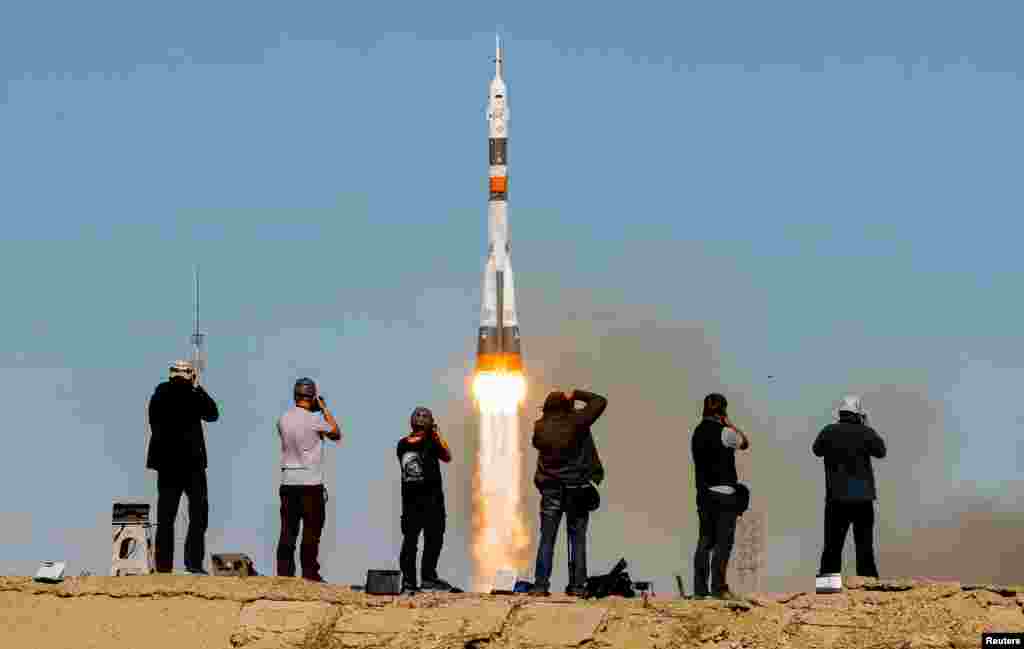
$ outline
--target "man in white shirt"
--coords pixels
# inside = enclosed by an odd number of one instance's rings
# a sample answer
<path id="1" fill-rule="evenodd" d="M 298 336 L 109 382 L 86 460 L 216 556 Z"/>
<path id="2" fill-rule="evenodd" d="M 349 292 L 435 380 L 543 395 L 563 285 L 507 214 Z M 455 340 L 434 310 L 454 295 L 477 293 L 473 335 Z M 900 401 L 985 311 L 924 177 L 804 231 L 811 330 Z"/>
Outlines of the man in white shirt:
<path id="1" fill-rule="evenodd" d="M 320 396 L 315 383 L 310 378 L 302 378 L 296 381 L 294 388 L 295 406 L 284 413 L 276 423 L 282 449 L 280 498 L 281 502 L 281 530 L 276 555 L 278 576 L 295 576 L 295 548 L 301 521 L 302 533 L 300 556 L 302 577 L 312 581 L 325 582 L 319 572 L 318 553 L 321 534 L 325 523 L 327 494 L 323 482 L 322 464 L 324 439 L 341 441 L 340 427 Z"/>

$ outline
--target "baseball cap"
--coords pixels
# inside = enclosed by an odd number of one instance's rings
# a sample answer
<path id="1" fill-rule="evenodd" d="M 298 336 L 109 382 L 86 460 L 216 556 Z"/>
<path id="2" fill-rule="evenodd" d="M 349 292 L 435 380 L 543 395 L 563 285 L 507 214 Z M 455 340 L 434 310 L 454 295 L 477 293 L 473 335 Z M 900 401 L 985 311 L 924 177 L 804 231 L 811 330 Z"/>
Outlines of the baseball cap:
<path id="1" fill-rule="evenodd" d="M 296 398 L 310 399 L 311 400 L 316 398 L 317 394 L 317 390 L 316 383 L 310 378 L 304 377 L 299 379 L 295 383 L 293 393 Z"/>

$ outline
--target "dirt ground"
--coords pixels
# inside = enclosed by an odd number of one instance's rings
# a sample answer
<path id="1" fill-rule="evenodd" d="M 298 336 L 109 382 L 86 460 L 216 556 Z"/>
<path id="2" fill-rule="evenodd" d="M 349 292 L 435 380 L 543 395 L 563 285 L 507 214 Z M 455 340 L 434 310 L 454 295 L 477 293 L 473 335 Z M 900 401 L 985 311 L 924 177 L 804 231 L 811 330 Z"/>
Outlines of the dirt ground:
<path id="1" fill-rule="evenodd" d="M 736 602 L 682 600 L 665 597 L 587 600 L 556 596 L 539 600 L 522 596 L 423 594 L 399 597 L 370 596 L 339 586 L 314 584 L 298 579 L 263 577 L 238 578 L 162 575 L 142 577 L 80 577 L 54 585 L 37 584 L 27 577 L 0 577 L 0 647 L 51 649 L 118 648 L 163 649 L 193 647 L 221 649 L 456 648 L 460 649 L 578 647 L 745 649 L 784 647 L 852 649 L 977 648 L 985 631 L 1024 632 L 1024 587 L 977 585 L 920 580 L 892 581 L 849 579 L 844 593 L 829 595 L 809 593 L 751 594 Z"/>

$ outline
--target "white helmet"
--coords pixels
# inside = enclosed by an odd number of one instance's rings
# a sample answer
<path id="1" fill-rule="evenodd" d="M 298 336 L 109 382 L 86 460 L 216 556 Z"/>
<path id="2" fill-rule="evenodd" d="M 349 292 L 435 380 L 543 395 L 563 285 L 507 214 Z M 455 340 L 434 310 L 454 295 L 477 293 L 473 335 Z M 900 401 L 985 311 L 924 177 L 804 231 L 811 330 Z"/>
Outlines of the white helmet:
<path id="1" fill-rule="evenodd" d="M 863 422 L 867 423 L 868 414 L 863 405 L 862 398 L 858 395 L 847 395 L 843 397 L 839 406 L 832 411 L 836 421 L 839 421 L 839 413 L 844 412 L 849 412 L 860 416 Z"/>
<path id="2" fill-rule="evenodd" d="M 170 378 L 183 378 L 188 380 L 192 380 L 195 374 L 195 372 L 192 362 L 185 360 L 179 360 L 170 365 Z"/>

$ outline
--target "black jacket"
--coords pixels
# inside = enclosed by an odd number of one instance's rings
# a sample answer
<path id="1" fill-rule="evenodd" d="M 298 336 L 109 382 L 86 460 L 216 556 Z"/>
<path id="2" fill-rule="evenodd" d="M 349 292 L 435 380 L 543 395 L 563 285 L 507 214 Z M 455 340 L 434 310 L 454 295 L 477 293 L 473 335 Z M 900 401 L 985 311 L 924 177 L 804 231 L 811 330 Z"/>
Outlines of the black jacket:
<path id="1" fill-rule="evenodd" d="M 717 419 L 707 416 L 695 427 L 691 442 L 691 449 L 695 471 L 696 500 L 698 508 L 706 507 L 712 497 L 709 488 L 715 486 L 731 486 L 735 488 L 739 484 L 735 460 L 735 449 L 725 446 L 722 441 L 723 424 Z"/>
<path id="2" fill-rule="evenodd" d="M 149 421 L 151 432 L 146 468 L 158 470 L 194 470 L 207 468 L 207 454 L 201 421 L 214 422 L 219 416 L 217 405 L 201 386 L 193 387 L 190 383 L 180 380 L 171 380 L 158 385 L 149 403 Z"/>
<path id="3" fill-rule="evenodd" d="M 871 457 L 882 459 L 887 455 L 885 443 L 876 431 L 860 422 L 855 417 L 840 413 L 840 421 L 824 427 L 813 443 L 812 450 L 815 456 L 824 458 L 826 478 L 826 500 L 845 502 L 864 502 L 876 500 L 877 496 Z"/>
<path id="4" fill-rule="evenodd" d="M 606 409 L 608 402 L 605 397 L 582 390 L 574 390 L 572 398 L 586 403 L 583 410 L 547 414 L 535 422 L 532 443 L 538 451 L 538 460 L 534 483 L 538 487 L 555 482 L 572 485 L 580 485 L 592 481 L 598 485 L 604 479 L 604 470 L 596 449 L 590 428 Z"/>

